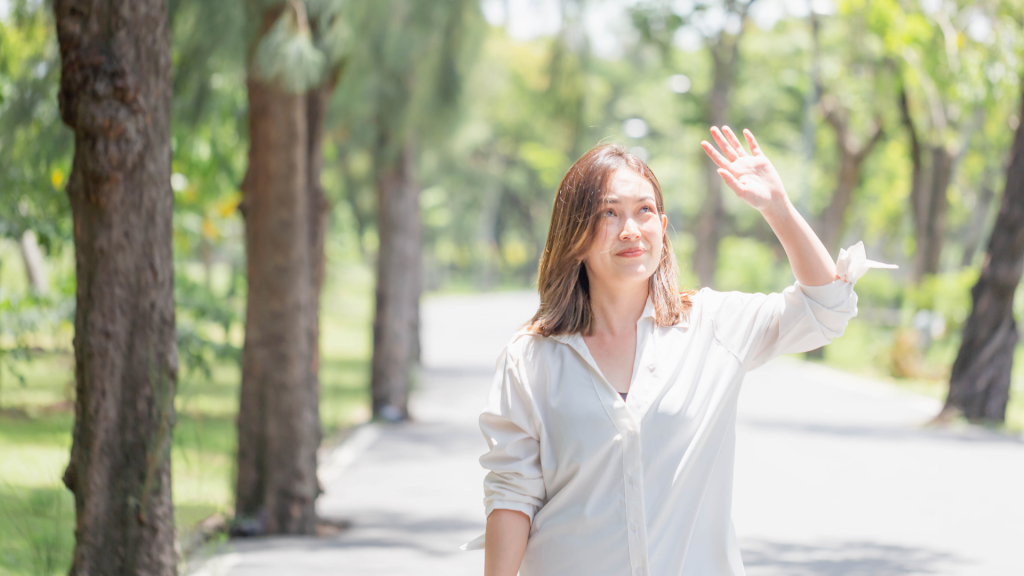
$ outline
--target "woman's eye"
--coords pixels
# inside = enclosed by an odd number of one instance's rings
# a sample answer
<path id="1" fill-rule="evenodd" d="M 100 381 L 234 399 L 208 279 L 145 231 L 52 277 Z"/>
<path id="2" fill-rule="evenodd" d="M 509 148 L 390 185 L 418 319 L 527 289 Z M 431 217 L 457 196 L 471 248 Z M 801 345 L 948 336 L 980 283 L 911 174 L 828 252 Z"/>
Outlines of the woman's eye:
<path id="1" fill-rule="evenodd" d="M 606 216 L 608 216 L 610 217 L 615 215 L 614 211 L 610 209 L 609 209 L 604 212 L 605 217 Z"/>
<path id="2" fill-rule="evenodd" d="M 653 210 L 648 206 L 644 206 L 641 208 L 641 212 L 642 211 L 646 210 L 648 212 L 652 212 Z"/>

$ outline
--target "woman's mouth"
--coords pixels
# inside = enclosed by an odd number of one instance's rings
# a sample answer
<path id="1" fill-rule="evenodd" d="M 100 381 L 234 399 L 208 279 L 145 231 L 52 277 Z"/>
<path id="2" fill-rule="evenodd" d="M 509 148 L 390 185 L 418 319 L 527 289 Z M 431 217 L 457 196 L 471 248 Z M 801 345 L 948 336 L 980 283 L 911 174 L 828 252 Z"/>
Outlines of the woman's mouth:
<path id="1" fill-rule="evenodd" d="M 629 248 L 619 251 L 616 255 L 618 256 L 630 258 L 638 257 L 644 254 L 645 250 L 641 248 Z"/>

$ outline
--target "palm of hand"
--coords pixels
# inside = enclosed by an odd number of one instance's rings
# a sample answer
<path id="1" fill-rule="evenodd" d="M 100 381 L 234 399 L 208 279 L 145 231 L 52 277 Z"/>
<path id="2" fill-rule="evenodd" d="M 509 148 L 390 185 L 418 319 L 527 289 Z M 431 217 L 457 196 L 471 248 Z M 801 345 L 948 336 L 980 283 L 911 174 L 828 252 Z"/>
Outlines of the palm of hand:
<path id="1" fill-rule="evenodd" d="M 786 196 L 780 177 L 774 167 L 757 145 L 752 133 L 748 130 L 743 131 L 752 153 L 747 153 L 729 127 L 725 126 L 721 132 L 717 127 L 712 127 L 711 131 L 716 141 L 722 149 L 723 153 L 718 152 L 709 142 L 702 141 L 703 149 L 719 167 L 718 172 L 729 187 L 743 200 L 756 209 L 763 210 L 780 201 L 784 200 Z"/>

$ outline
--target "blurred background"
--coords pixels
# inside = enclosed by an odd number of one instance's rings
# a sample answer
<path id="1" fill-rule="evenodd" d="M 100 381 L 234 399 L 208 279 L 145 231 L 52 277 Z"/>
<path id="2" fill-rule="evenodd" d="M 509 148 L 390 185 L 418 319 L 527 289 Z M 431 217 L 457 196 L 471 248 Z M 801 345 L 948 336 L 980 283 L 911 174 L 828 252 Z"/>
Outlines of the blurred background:
<path id="1" fill-rule="evenodd" d="M 570 163 L 598 142 L 621 142 L 650 165 L 662 186 L 683 288 L 773 292 L 794 282 L 783 250 L 761 217 L 724 188 L 699 145 L 712 124 L 751 129 L 781 175 L 791 198 L 833 253 L 863 239 L 869 258 L 900 265 L 898 270 L 872 271 L 857 283 L 860 313 L 844 336 L 809 359 L 941 401 L 947 397 L 951 372 L 1003 196 L 1020 110 L 1024 47 L 1024 3 L 1018 0 L 429 0 L 242 2 L 169 0 L 174 290 L 180 367 L 172 448 L 175 520 L 182 535 L 218 515 L 230 519 L 234 507 L 239 404 L 248 292 L 245 205 L 251 168 L 250 131 L 262 121 L 249 99 L 261 85 L 314 99 L 304 132 L 310 134 L 311 182 L 319 178 L 323 218 L 318 410 L 325 442 L 362 421 L 416 418 L 405 399 L 421 344 L 391 341 L 386 321 L 373 322 L 389 298 L 378 290 L 378 278 L 413 287 L 391 317 L 398 327 L 419 327 L 419 298 L 534 289 L 554 192 Z M 73 220 L 65 189 L 72 168 L 75 135 L 62 123 L 57 96 L 62 72 L 52 6 L 48 0 L 0 0 L 0 565 L 6 575 L 66 573 L 74 544 L 74 498 L 59 482 L 70 450 L 75 401 L 73 338 L 76 290 Z M 997 431 L 1019 434 L 1024 427 L 1024 356 L 1011 344 L 1015 358 L 1004 418 L 981 418 Z M 408 347 L 409 363 L 393 375 L 373 356 L 376 347 Z M 400 394 L 374 383 L 398 378 Z M 1024 300 L 1017 290 L 1012 310 L 1019 316 Z"/>

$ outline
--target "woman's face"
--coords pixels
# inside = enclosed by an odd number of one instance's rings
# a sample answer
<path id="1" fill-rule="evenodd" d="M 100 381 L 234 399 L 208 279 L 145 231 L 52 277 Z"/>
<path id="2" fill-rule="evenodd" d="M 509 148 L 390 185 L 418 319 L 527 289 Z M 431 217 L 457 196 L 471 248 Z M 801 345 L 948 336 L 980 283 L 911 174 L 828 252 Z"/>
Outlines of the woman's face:
<path id="1" fill-rule="evenodd" d="M 647 282 L 660 262 L 663 244 L 663 235 L 667 225 L 667 216 L 657 213 L 654 188 L 648 180 L 627 168 L 621 168 L 613 172 L 609 180 L 608 192 L 599 208 L 598 227 L 594 242 L 584 259 L 591 285 L 596 282 L 617 285 Z"/>

